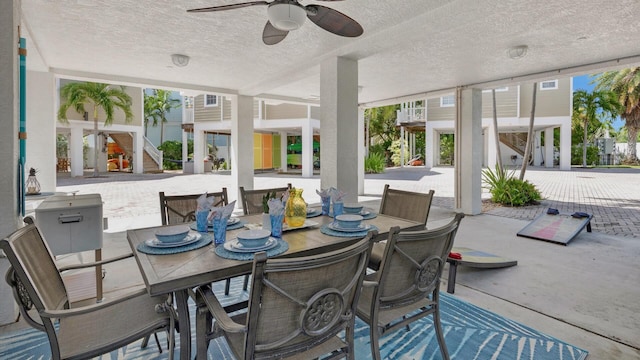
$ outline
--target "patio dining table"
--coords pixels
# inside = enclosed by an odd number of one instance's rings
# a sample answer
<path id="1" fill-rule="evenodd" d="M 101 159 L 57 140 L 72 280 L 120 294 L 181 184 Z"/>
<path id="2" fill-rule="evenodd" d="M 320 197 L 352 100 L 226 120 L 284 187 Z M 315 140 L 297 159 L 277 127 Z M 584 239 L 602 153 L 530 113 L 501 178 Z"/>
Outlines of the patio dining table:
<path id="1" fill-rule="evenodd" d="M 251 273 L 252 261 L 241 261 L 224 258 L 216 254 L 213 243 L 194 250 L 171 254 L 153 255 L 138 251 L 138 245 L 150 239 L 154 239 L 156 230 L 179 225 L 171 225 L 131 230 L 127 230 L 127 238 L 143 277 L 148 292 L 152 297 L 174 293 L 179 321 L 180 341 L 180 359 L 191 359 L 191 328 L 188 304 L 190 290 L 201 285 Z M 318 224 L 284 232 L 282 238 L 289 246 L 288 250 L 279 256 L 307 256 L 335 250 L 349 245 L 362 238 L 333 236 L 321 232 L 320 227 L 333 221 L 332 217 L 320 216 L 308 220 Z M 391 227 L 396 226 L 408 230 L 417 230 L 424 227 L 424 224 L 379 214 L 375 218 L 364 221 L 378 228 L 378 239 L 386 238 Z M 246 224 L 256 224 L 262 221 L 262 215 L 247 215 L 239 218 Z M 236 237 L 237 233 L 245 228 L 227 231 L 227 241 Z"/>

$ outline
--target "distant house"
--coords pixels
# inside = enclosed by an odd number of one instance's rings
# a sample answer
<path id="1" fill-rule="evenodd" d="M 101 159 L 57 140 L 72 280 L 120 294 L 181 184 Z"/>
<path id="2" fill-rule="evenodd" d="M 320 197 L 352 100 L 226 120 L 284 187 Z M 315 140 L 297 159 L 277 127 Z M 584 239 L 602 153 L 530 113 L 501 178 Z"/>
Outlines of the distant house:
<path id="1" fill-rule="evenodd" d="M 495 142 L 499 140 L 503 165 L 521 165 L 523 158 L 532 106 L 533 83 L 496 88 L 496 107 L 499 139 L 495 139 L 493 127 L 493 108 L 492 93 L 490 89 L 482 91 L 482 124 L 484 143 L 483 166 L 494 167 L 496 162 Z M 556 164 L 563 170 L 570 170 L 572 91 L 571 78 L 551 79 L 537 83 L 534 129 L 533 165 L 552 167 Z M 425 99 L 417 107 L 415 102 L 403 105 L 398 113 L 398 123 L 412 153 L 416 150 L 411 145 L 416 131 L 425 131 L 426 149 L 425 166 L 431 167 L 440 165 L 440 135 L 453 133 L 456 115 L 455 98 L 454 93 L 440 97 Z M 553 148 L 554 129 L 559 130 L 560 143 L 558 149 Z"/>

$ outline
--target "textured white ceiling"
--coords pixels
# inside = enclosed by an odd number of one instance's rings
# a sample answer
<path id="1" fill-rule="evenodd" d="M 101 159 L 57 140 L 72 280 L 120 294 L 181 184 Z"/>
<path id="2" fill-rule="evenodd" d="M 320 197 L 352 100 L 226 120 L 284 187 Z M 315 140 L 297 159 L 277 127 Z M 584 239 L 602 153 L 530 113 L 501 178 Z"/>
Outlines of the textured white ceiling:
<path id="1" fill-rule="evenodd" d="M 342 56 L 359 60 L 360 103 L 382 102 L 409 95 L 486 82 L 507 83 L 517 80 L 555 77 L 547 71 L 563 69 L 556 77 L 569 75 L 574 67 L 603 62 L 595 66 L 578 68 L 584 71 L 619 65 L 610 60 L 623 59 L 620 64 L 638 64 L 640 60 L 640 0 L 554 0 L 544 1 L 502 0 L 383 0 L 301 1 L 305 5 L 313 3 L 337 9 L 358 21 L 365 30 L 360 38 L 343 38 L 327 32 L 308 21 L 276 46 L 266 46 L 261 41 L 262 30 L 267 19 L 266 6 L 256 6 L 214 13 L 187 13 L 186 9 L 237 3 L 241 0 L 22 0 L 22 16 L 29 47 L 28 66 L 33 69 L 48 69 L 63 74 L 128 81 L 151 85 L 198 89 L 215 89 L 254 96 L 264 94 L 308 99 L 319 95 L 320 63 L 329 57 Z M 523 44 L 529 47 L 527 56 L 519 60 L 509 59 L 506 52 L 509 47 Z M 191 56 L 189 66 L 182 68 L 174 67 L 169 56 L 175 52 Z"/>

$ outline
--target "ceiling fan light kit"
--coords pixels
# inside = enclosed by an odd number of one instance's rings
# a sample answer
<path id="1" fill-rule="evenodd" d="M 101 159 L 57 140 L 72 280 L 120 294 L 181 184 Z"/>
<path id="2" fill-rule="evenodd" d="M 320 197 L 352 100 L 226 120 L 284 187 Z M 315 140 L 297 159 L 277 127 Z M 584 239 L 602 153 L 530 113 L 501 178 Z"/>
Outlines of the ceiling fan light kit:
<path id="1" fill-rule="evenodd" d="M 307 16 L 306 10 L 302 7 L 296 4 L 284 3 L 274 3 L 269 6 L 267 11 L 269 20 L 274 27 L 280 30 L 287 31 L 295 30 L 301 27 L 304 23 Z"/>
<path id="2" fill-rule="evenodd" d="M 181 54 L 172 54 L 171 57 L 173 64 L 179 67 L 184 67 L 188 65 L 190 58 L 189 56 Z"/>
<path id="3" fill-rule="evenodd" d="M 300 4 L 299 0 L 274 0 L 272 1 L 250 1 L 231 4 L 192 9 L 186 11 L 192 13 L 214 12 L 237 9 L 253 6 L 267 6 L 267 14 L 268 20 L 264 27 L 262 37 L 263 42 L 267 45 L 274 45 L 282 41 L 288 35 L 289 31 L 295 30 L 301 27 L 304 23 L 306 18 L 321 28 L 336 35 L 347 37 L 359 37 L 364 31 L 362 27 L 358 22 L 346 15 L 334 9 L 319 5 L 304 5 Z M 316 0 L 329 2 L 338 0 Z"/>

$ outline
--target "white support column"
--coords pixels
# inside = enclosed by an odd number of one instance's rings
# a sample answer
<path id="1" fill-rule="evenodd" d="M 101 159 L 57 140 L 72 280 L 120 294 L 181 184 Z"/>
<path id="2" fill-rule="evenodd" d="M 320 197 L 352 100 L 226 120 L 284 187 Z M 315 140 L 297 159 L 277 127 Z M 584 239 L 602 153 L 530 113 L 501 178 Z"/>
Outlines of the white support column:
<path id="1" fill-rule="evenodd" d="M 357 165 L 358 148 L 356 139 L 358 135 L 358 66 L 357 61 L 340 57 L 335 57 L 324 60 L 321 64 L 321 82 L 320 86 L 321 100 L 321 161 L 322 165 L 321 178 L 321 188 L 335 187 L 347 193 L 345 201 L 357 201 L 358 189 L 358 169 Z"/>
<path id="2" fill-rule="evenodd" d="M 571 129 L 570 120 L 560 126 L 560 170 L 571 170 Z"/>
<path id="3" fill-rule="evenodd" d="M 313 175 L 313 129 L 309 117 L 306 120 L 302 122 L 301 134 L 302 148 L 301 159 L 302 157 L 302 178 L 311 178 Z"/>
<path id="4" fill-rule="evenodd" d="M 83 176 L 83 161 L 84 163 L 83 154 L 83 129 L 78 126 L 73 126 L 70 130 L 69 147 L 70 145 L 70 154 L 69 154 L 71 162 L 70 167 L 70 173 L 72 177 Z"/>
<path id="5" fill-rule="evenodd" d="M 133 172 L 137 174 L 142 174 L 144 171 L 144 129 L 143 126 L 140 130 L 132 133 L 133 139 Z"/>
<path id="6" fill-rule="evenodd" d="M 254 189 L 254 161 L 253 150 L 254 146 L 253 141 L 253 97 L 238 95 L 232 97 L 231 118 L 232 116 L 231 135 L 231 147 L 232 187 L 229 191 L 229 201 L 240 199 L 239 187 L 242 186 L 248 189 Z M 241 204 L 237 203 L 237 207 L 241 209 Z"/>
<path id="7" fill-rule="evenodd" d="M 486 130 L 487 137 L 488 141 L 487 156 L 487 167 L 492 170 L 495 169 L 497 161 L 497 157 L 496 142 L 500 140 L 498 140 L 495 135 L 495 127 L 492 120 L 488 126 Z"/>
<path id="8" fill-rule="evenodd" d="M 288 135 L 286 131 L 281 131 L 280 134 L 280 144 L 281 152 L 280 150 L 281 164 L 281 169 L 279 169 L 283 172 L 288 172 L 287 157 L 287 135 Z"/>
<path id="9" fill-rule="evenodd" d="M 204 131 L 199 129 L 194 125 L 193 158 L 193 168 L 194 174 L 204 174 L 204 154 L 206 146 L 205 145 L 205 135 Z"/>
<path id="10" fill-rule="evenodd" d="M 545 149 L 545 167 L 550 168 L 554 167 L 554 128 L 550 127 L 545 129 L 545 145 L 544 143 Z"/>
<path id="11" fill-rule="evenodd" d="M 437 156 L 439 156 L 439 137 L 433 127 L 429 122 L 426 122 L 425 127 L 425 167 L 429 169 L 434 167 L 436 163 Z"/>
<path id="12" fill-rule="evenodd" d="M 26 148 L 26 172 L 32 167 L 38 170 L 37 178 L 41 185 L 41 192 L 55 192 L 56 186 L 56 152 L 51 150 L 56 148 L 56 123 L 55 88 L 55 81 L 52 73 L 47 72 L 27 71 L 27 114 L 26 129 L 27 133 Z"/>
<path id="13" fill-rule="evenodd" d="M 184 172 L 186 161 L 187 163 L 188 155 L 188 135 L 189 133 L 183 130 L 182 135 L 182 168 Z"/>
<path id="14" fill-rule="evenodd" d="M 483 150 L 483 142 L 481 118 L 482 110 L 482 94 L 480 89 L 467 89 L 463 90 L 457 89 L 456 94 L 456 107 L 458 111 L 455 129 L 455 150 L 456 154 L 455 171 L 455 199 L 456 207 L 462 210 L 465 214 L 474 215 L 481 213 L 481 178 Z"/>
<path id="15" fill-rule="evenodd" d="M 542 154 L 541 143 L 541 137 L 542 131 L 535 131 L 534 134 L 533 155 L 534 160 L 533 165 L 536 166 L 540 166 L 542 163 L 543 158 Z"/>
<path id="16" fill-rule="evenodd" d="M 364 190 L 365 170 L 364 161 L 367 151 L 365 143 L 365 138 L 364 113 L 364 109 L 358 108 L 358 135 L 357 139 L 358 153 L 358 171 L 357 169 L 358 177 L 358 195 L 364 195 Z"/>
<path id="17" fill-rule="evenodd" d="M 405 131 L 404 126 L 401 126 L 400 129 L 400 158 L 399 156 L 400 162 L 400 167 L 404 167 L 406 160 L 404 157 L 405 149 Z"/>

